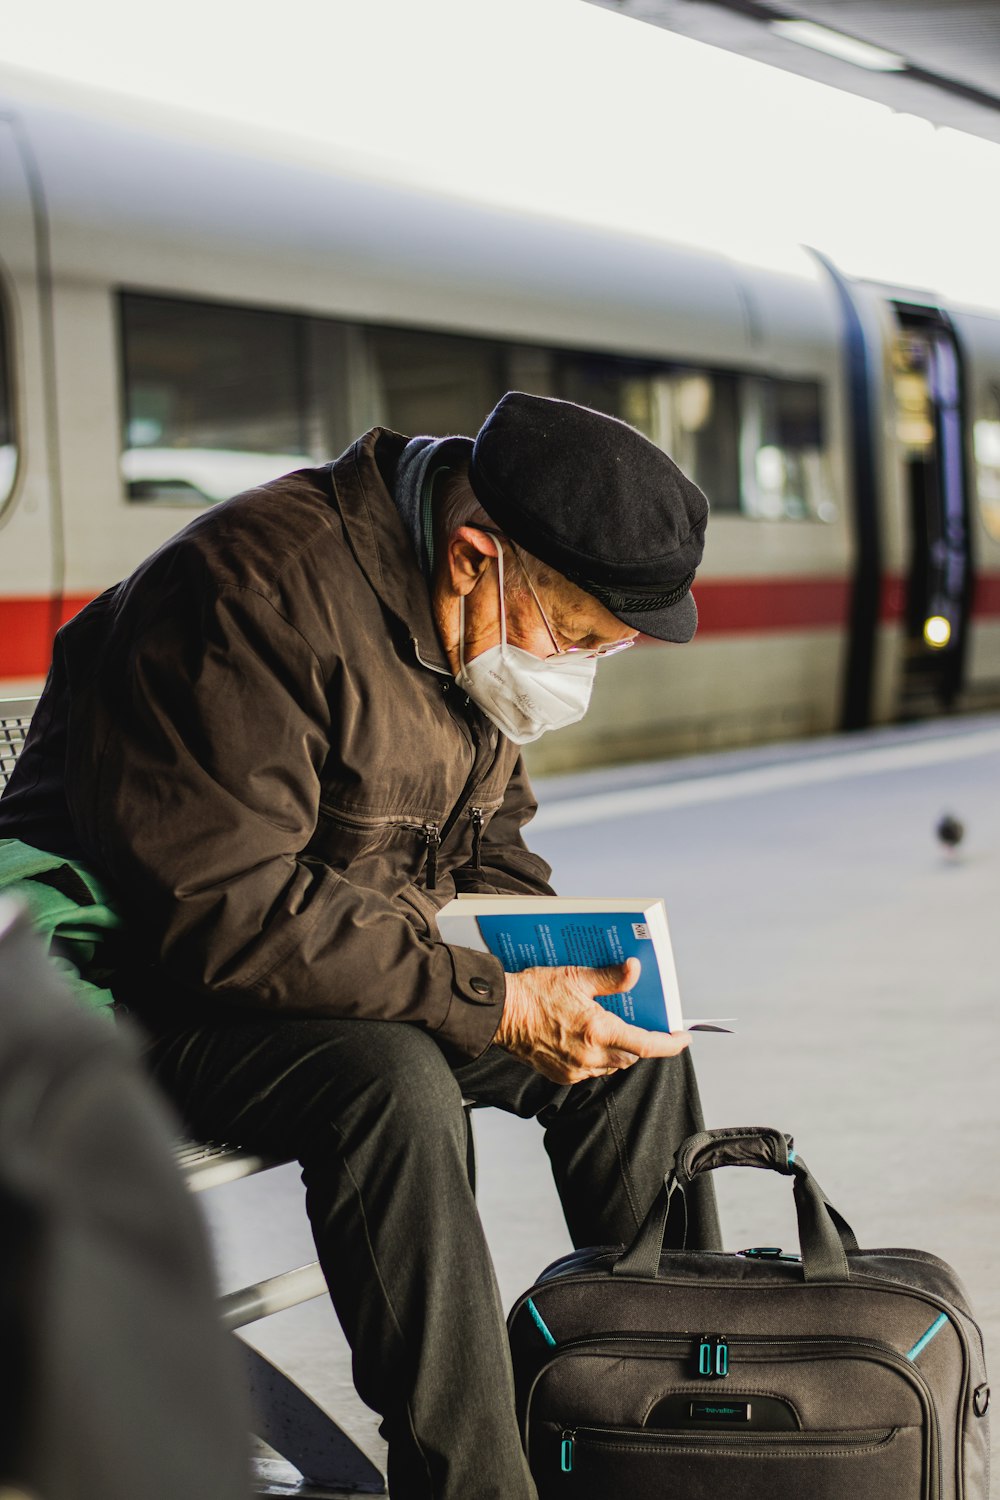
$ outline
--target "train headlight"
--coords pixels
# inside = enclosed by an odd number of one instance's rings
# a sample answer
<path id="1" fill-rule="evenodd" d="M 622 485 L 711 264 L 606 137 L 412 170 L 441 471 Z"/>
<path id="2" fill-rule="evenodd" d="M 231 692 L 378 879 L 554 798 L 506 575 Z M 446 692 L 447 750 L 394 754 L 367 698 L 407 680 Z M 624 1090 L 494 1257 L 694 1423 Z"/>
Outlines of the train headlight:
<path id="1" fill-rule="evenodd" d="M 951 625 L 946 617 L 939 615 L 930 616 L 925 622 L 923 629 L 924 640 L 929 647 L 936 649 L 940 649 L 948 645 L 951 637 Z"/>

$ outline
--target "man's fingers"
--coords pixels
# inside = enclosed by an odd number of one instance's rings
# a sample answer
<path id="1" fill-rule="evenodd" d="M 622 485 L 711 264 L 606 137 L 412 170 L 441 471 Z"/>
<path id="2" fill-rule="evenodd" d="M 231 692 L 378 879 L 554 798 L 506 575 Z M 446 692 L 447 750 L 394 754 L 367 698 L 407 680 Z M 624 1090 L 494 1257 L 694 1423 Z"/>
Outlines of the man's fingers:
<path id="1" fill-rule="evenodd" d="M 623 993 L 634 987 L 638 980 L 641 972 L 641 962 L 634 957 L 621 964 L 607 967 L 590 969 L 579 968 L 578 973 L 593 995 L 605 995 Z"/>
<path id="2" fill-rule="evenodd" d="M 604 1042 L 609 1049 L 631 1053 L 638 1057 L 664 1057 L 673 1056 L 686 1048 L 692 1039 L 690 1033 L 684 1031 L 669 1033 L 648 1030 L 623 1024 Z"/>
<path id="3" fill-rule="evenodd" d="M 666 1034 L 631 1025 L 598 1003 L 597 996 L 623 993 L 635 986 L 641 973 L 640 961 L 632 959 L 621 964 L 604 967 L 569 966 L 551 969 L 535 968 L 507 975 L 508 993 L 496 1042 L 555 1082 L 571 1084 L 629 1067 L 640 1058 L 671 1057 L 686 1049 L 690 1040 L 688 1033 Z"/>
<path id="4" fill-rule="evenodd" d="M 604 1071 L 618 1071 L 631 1066 L 639 1060 L 638 1056 L 633 1053 L 615 1050 L 608 1052 Z"/>

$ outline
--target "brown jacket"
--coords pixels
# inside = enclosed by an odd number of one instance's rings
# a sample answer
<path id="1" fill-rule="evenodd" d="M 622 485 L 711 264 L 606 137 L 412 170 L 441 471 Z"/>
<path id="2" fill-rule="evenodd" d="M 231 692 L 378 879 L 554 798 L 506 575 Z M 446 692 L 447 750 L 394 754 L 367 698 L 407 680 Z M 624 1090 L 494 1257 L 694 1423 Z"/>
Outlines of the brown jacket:
<path id="1" fill-rule="evenodd" d="M 388 1019 L 421 1024 L 461 1056 L 476 1056 L 490 1043 L 503 1009 L 504 975 L 495 959 L 439 941 L 434 913 L 457 890 L 547 891 L 548 866 L 526 850 L 519 831 L 536 809 L 518 754 L 455 685 L 433 623 L 428 589 L 391 496 L 391 481 L 405 438 L 376 428 L 328 467 L 299 471 L 235 498 L 200 517 L 59 632 L 52 672 L 27 745 L 0 811 L 0 833 L 84 859 L 112 883 L 153 967 L 134 985 L 176 1016 L 220 1003 L 289 1013 Z"/>

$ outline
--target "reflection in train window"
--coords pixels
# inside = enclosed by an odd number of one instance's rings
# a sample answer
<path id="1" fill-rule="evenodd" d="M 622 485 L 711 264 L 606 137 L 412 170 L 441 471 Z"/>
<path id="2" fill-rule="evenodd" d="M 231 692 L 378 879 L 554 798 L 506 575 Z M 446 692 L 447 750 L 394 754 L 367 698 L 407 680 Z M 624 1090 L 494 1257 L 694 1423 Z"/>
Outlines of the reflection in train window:
<path id="1" fill-rule="evenodd" d="M 829 523 L 837 518 L 824 447 L 820 388 L 817 382 L 751 377 L 742 380 L 741 457 L 743 510 L 747 515 L 764 520 L 815 519 Z"/>
<path id="2" fill-rule="evenodd" d="M 651 382 L 657 367 L 648 361 L 632 360 L 605 355 L 565 353 L 557 355 L 556 366 L 557 396 L 620 418 L 652 438 L 653 408 Z"/>
<path id="3" fill-rule="evenodd" d="M 699 486 L 707 495 L 714 511 L 732 512 L 739 508 L 739 450 L 738 379 L 731 374 L 685 371 L 656 376 L 652 382 L 653 409 L 650 435 Z"/>
<path id="4" fill-rule="evenodd" d="M 490 410 L 508 389 L 503 345 L 494 342 L 404 329 L 372 328 L 366 330 L 377 394 L 378 419 L 393 430 L 412 436 L 426 434 L 475 434 Z"/>
<path id="5" fill-rule="evenodd" d="M 604 354 L 591 354 L 418 330 L 375 326 L 255 309 L 125 293 L 120 298 L 124 402 L 122 470 L 130 500 L 175 505 L 208 505 L 303 465 L 332 458 L 360 432 L 379 423 L 406 435 L 474 433 L 506 389 L 524 389 L 569 399 L 623 419 L 661 446 L 706 493 L 714 511 L 765 519 L 835 519 L 823 442 L 820 387 L 816 381 L 781 380 Z"/>
<path id="6" fill-rule="evenodd" d="M 11 355 L 8 339 L 8 330 L 3 299 L 0 295 L 0 511 L 13 493 L 17 467 L 17 447 L 15 427 L 13 395 L 11 383 Z"/>
<path id="7" fill-rule="evenodd" d="M 650 362 L 597 356 L 563 354 L 557 360 L 559 396 L 620 418 L 641 431 L 673 458 L 680 468 L 706 492 L 714 511 L 737 511 L 740 505 L 738 376 L 695 369 L 666 369 Z"/>
<path id="8" fill-rule="evenodd" d="M 122 469 L 130 500 L 180 504 L 203 504 L 218 501 L 308 462 L 303 387 L 305 381 L 304 320 L 278 313 L 125 293 L 120 298 L 124 378 L 124 423 Z"/>

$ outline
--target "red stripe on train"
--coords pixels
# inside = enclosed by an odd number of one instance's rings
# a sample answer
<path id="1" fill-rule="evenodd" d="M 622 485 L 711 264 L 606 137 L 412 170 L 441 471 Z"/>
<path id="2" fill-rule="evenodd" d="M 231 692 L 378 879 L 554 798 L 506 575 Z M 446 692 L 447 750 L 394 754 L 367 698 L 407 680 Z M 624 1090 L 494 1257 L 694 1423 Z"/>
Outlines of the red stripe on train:
<path id="1" fill-rule="evenodd" d="M 772 632 L 838 627 L 845 623 L 850 599 L 849 582 L 841 577 L 794 578 L 773 577 L 749 579 L 706 579 L 697 581 L 694 590 L 699 616 L 699 635 Z"/>
<path id="2" fill-rule="evenodd" d="M 0 678 L 32 678 L 42 676 L 47 672 L 51 656 L 52 641 L 56 630 L 70 619 L 91 600 L 91 594 L 61 598 L 31 597 L 0 597 Z"/>
<path id="3" fill-rule="evenodd" d="M 699 579 L 694 589 L 699 611 L 699 635 L 754 634 L 841 628 L 847 625 L 852 587 L 845 577 L 829 576 L 809 578 L 767 577 L 755 579 Z M 49 666 L 53 632 L 88 603 L 90 596 L 76 595 L 57 600 L 40 597 L 0 598 L 0 679 L 43 677 Z M 1000 572 L 977 576 L 972 613 L 976 619 L 1000 619 Z M 902 575 L 885 575 L 881 582 L 879 616 L 883 624 L 901 620 L 905 607 L 906 581 Z"/>
<path id="4" fill-rule="evenodd" d="M 1000 573 L 978 574 L 975 581 L 972 605 L 972 614 L 974 618 L 987 618 L 1000 616 Z"/>
<path id="5" fill-rule="evenodd" d="M 781 632 L 841 627 L 847 624 L 851 600 L 851 584 L 845 577 L 777 578 L 745 579 L 708 579 L 696 581 L 694 590 L 699 612 L 699 635 Z M 905 575 L 884 574 L 880 582 L 879 623 L 892 624 L 905 618 L 907 583 Z M 973 619 L 1000 619 L 1000 573 L 983 573 L 976 576 L 972 607 Z"/>

